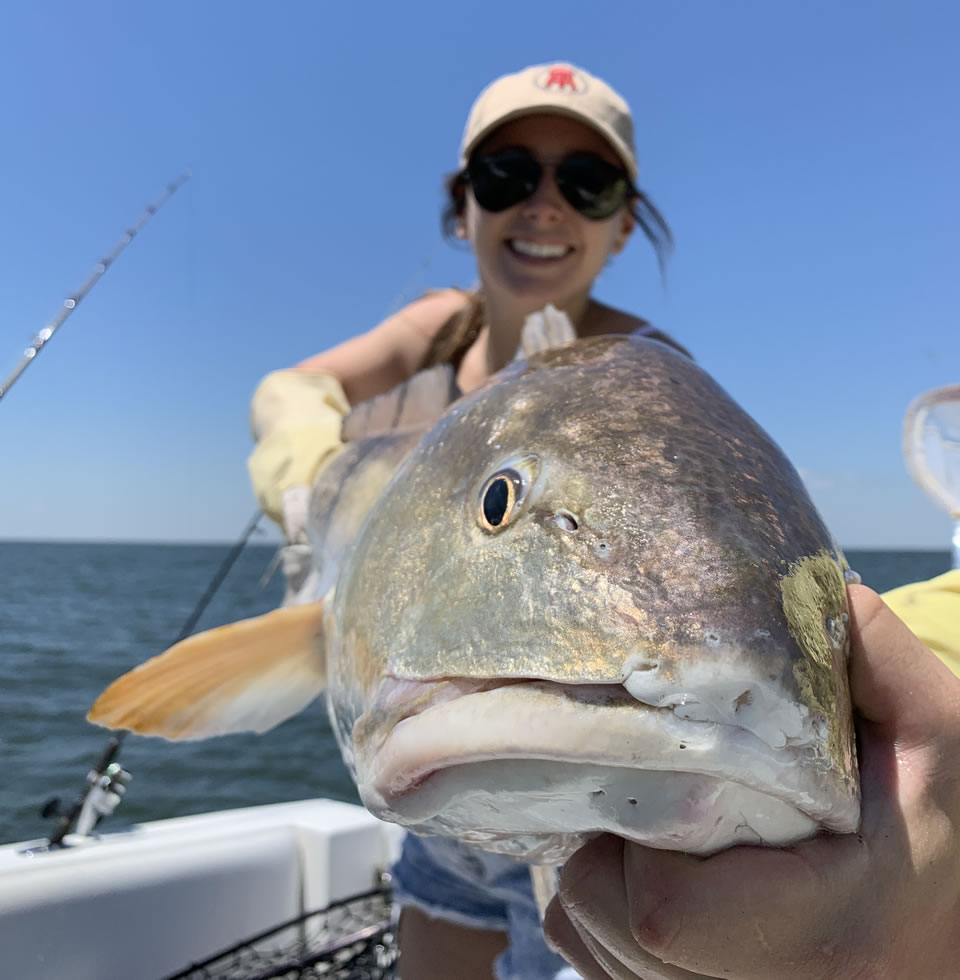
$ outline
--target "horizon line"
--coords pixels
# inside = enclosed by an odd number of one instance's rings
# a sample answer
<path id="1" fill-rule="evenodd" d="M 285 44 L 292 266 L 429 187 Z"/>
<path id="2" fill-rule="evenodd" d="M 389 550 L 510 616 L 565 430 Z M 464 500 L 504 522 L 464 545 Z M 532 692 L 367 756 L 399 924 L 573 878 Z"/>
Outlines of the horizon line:
<path id="1" fill-rule="evenodd" d="M 108 538 L 62 537 L 41 538 L 32 536 L 18 537 L 0 537 L 0 544 L 59 544 L 120 545 L 212 546 L 233 545 L 237 542 L 237 538 L 195 539 L 167 538 Z M 951 547 L 919 546 L 902 546 L 878 544 L 841 546 L 841 551 L 880 551 L 939 554 L 951 554 Z M 279 546 L 285 543 L 277 531 L 277 537 L 271 537 L 271 530 L 264 530 L 258 538 L 252 538 L 245 543 L 249 545 Z"/>

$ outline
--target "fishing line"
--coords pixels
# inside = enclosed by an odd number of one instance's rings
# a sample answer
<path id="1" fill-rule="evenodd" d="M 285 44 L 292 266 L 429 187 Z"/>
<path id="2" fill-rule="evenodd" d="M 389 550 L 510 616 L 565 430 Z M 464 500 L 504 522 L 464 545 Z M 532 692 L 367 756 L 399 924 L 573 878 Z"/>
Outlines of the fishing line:
<path id="1" fill-rule="evenodd" d="M 126 231 L 121 239 L 113 249 L 98 262 L 93 272 L 77 292 L 73 293 L 64 300 L 63 309 L 48 325 L 38 332 L 24 352 L 22 359 L 16 368 L 0 386 L 0 400 L 1 400 L 88 293 L 100 278 L 153 216 L 191 176 L 191 172 L 186 170 L 166 187 L 162 195 L 153 203 L 148 205 L 138 221 Z"/>
<path id="2" fill-rule="evenodd" d="M 58 847 L 76 824 L 79 832 L 87 833 L 95 827 L 101 817 L 109 814 L 119 801 L 129 777 L 115 760 L 128 732 L 122 731 L 111 736 L 104 751 L 87 776 L 87 786 L 67 813 L 59 813 L 59 799 L 49 800 L 40 813 L 44 818 L 57 817 L 57 822 L 48 842 L 49 847 Z M 97 281 L 143 226 L 189 177 L 191 172 L 187 171 L 168 186 L 163 195 L 148 207 L 138 223 L 126 232 L 122 240 L 98 265 L 83 287 L 65 301 L 63 311 L 35 337 L 19 366 L 0 389 L 0 399 L 4 395 Z M 203 613 L 229 573 L 263 515 L 261 509 L 257 509 L 238 539 L 229 551 L 171 645 L 180 642 L 192 633 Z M 424 257 L 388 308 L 386 316 L 396 311 L 405 301 L 416 280 L 429 268 L 439 247 L 435 245 Z M 275 568 L 270 568 L 264 578 L 268 580 Z"/>
<path id="3" fill-rule="evenodd" d="M 47 802 L 40 813 L 43 818 L 57 817 L 57 822 L 47 844 L 51 847 L 59 846 L 78 820 L 95 791 L 105 802 L 102 807 L 94 805 L 95 813 L 90 816 L 90 829 L 119 802 L 128 776 L 115 761 L 124 739 L 130 733 L 123 731 L 110 737 L 108 744 L 97 763 L 88 774 L 86 787 L 67 813 L 59 813 L 59 800 L 53 799 Z M 262 517 L 262 511 L 258 508 L 248 522 L 240 536 L 227 553 L 198 602 L 173 641 L 174 645 L 189 636 L 220 586 L 233 567 L 247 542 L 257 528 Z"/>
<path id="4" fill-rule="evenodd" d="M 405 305 L 415 284 L 423 275 L 431 265 L 440 247 L 439 242 L 426 252 L 419 265 L 402 286 L 400 290 L 388 306 L 381 319 L 385 319 L 389 316 L 399 311 L 401 307 Z"/>

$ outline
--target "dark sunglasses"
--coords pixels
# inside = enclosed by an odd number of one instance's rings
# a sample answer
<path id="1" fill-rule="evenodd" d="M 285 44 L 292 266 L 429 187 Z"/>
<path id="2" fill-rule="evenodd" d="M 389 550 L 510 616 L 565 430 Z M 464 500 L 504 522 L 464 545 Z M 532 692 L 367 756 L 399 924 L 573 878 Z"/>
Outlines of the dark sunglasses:
<path id="1" fill-rule="evenodd" d="M 630 180 L 625 170 L 592 153 L 578 152 L 566 156 L 554 167 L 554 180 L 562 196 L 576 211 L 589 220 L 604 220 L 615 214 L 628 198 L 631 188 Z M 528 150 L 521 148 L 507 148 L 487 154 L 477 155 L 471 159 L 464 173 L 465 180 L 472 187 L 475 198 L 480 207 L 489 212 L 501 212 L 530 198 L 535 192 L 543 177 L 544 167 Z"/>

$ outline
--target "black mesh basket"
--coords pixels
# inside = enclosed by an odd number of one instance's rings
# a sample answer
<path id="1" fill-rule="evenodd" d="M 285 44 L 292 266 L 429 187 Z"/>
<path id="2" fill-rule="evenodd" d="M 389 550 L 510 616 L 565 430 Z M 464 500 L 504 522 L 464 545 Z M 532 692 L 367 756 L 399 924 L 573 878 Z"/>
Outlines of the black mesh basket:
<path id="1" fill-rule="evenodd" d="M 316 980 L 387 980 L 395 976 L 395 965 L 398 957 L 393 924 L 390 894 L 387 889 L 380 889 L 336 903 L 323 910 L 309 913 L 246 940 L 166 979 L 171 980 Z"/>

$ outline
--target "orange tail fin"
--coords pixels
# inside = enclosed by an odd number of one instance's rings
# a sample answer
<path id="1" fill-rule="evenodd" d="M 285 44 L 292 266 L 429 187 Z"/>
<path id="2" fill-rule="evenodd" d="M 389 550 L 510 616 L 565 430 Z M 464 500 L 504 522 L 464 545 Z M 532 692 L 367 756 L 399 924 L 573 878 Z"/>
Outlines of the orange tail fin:
<path id="1" fill-rule="evenodd" d="M 191 636 L 117 679 L 99 696 L 87 716 L 89 721 L 113 729 L 126 729 L 139 734 L 159 736 L 172 740 L 192 740 L 245 731 L 265 732 L 302 710 L 323 691 L 326 681 L 323 633 L 323 602 L 282 608 L 262 616 L 233 623 Z"/>

